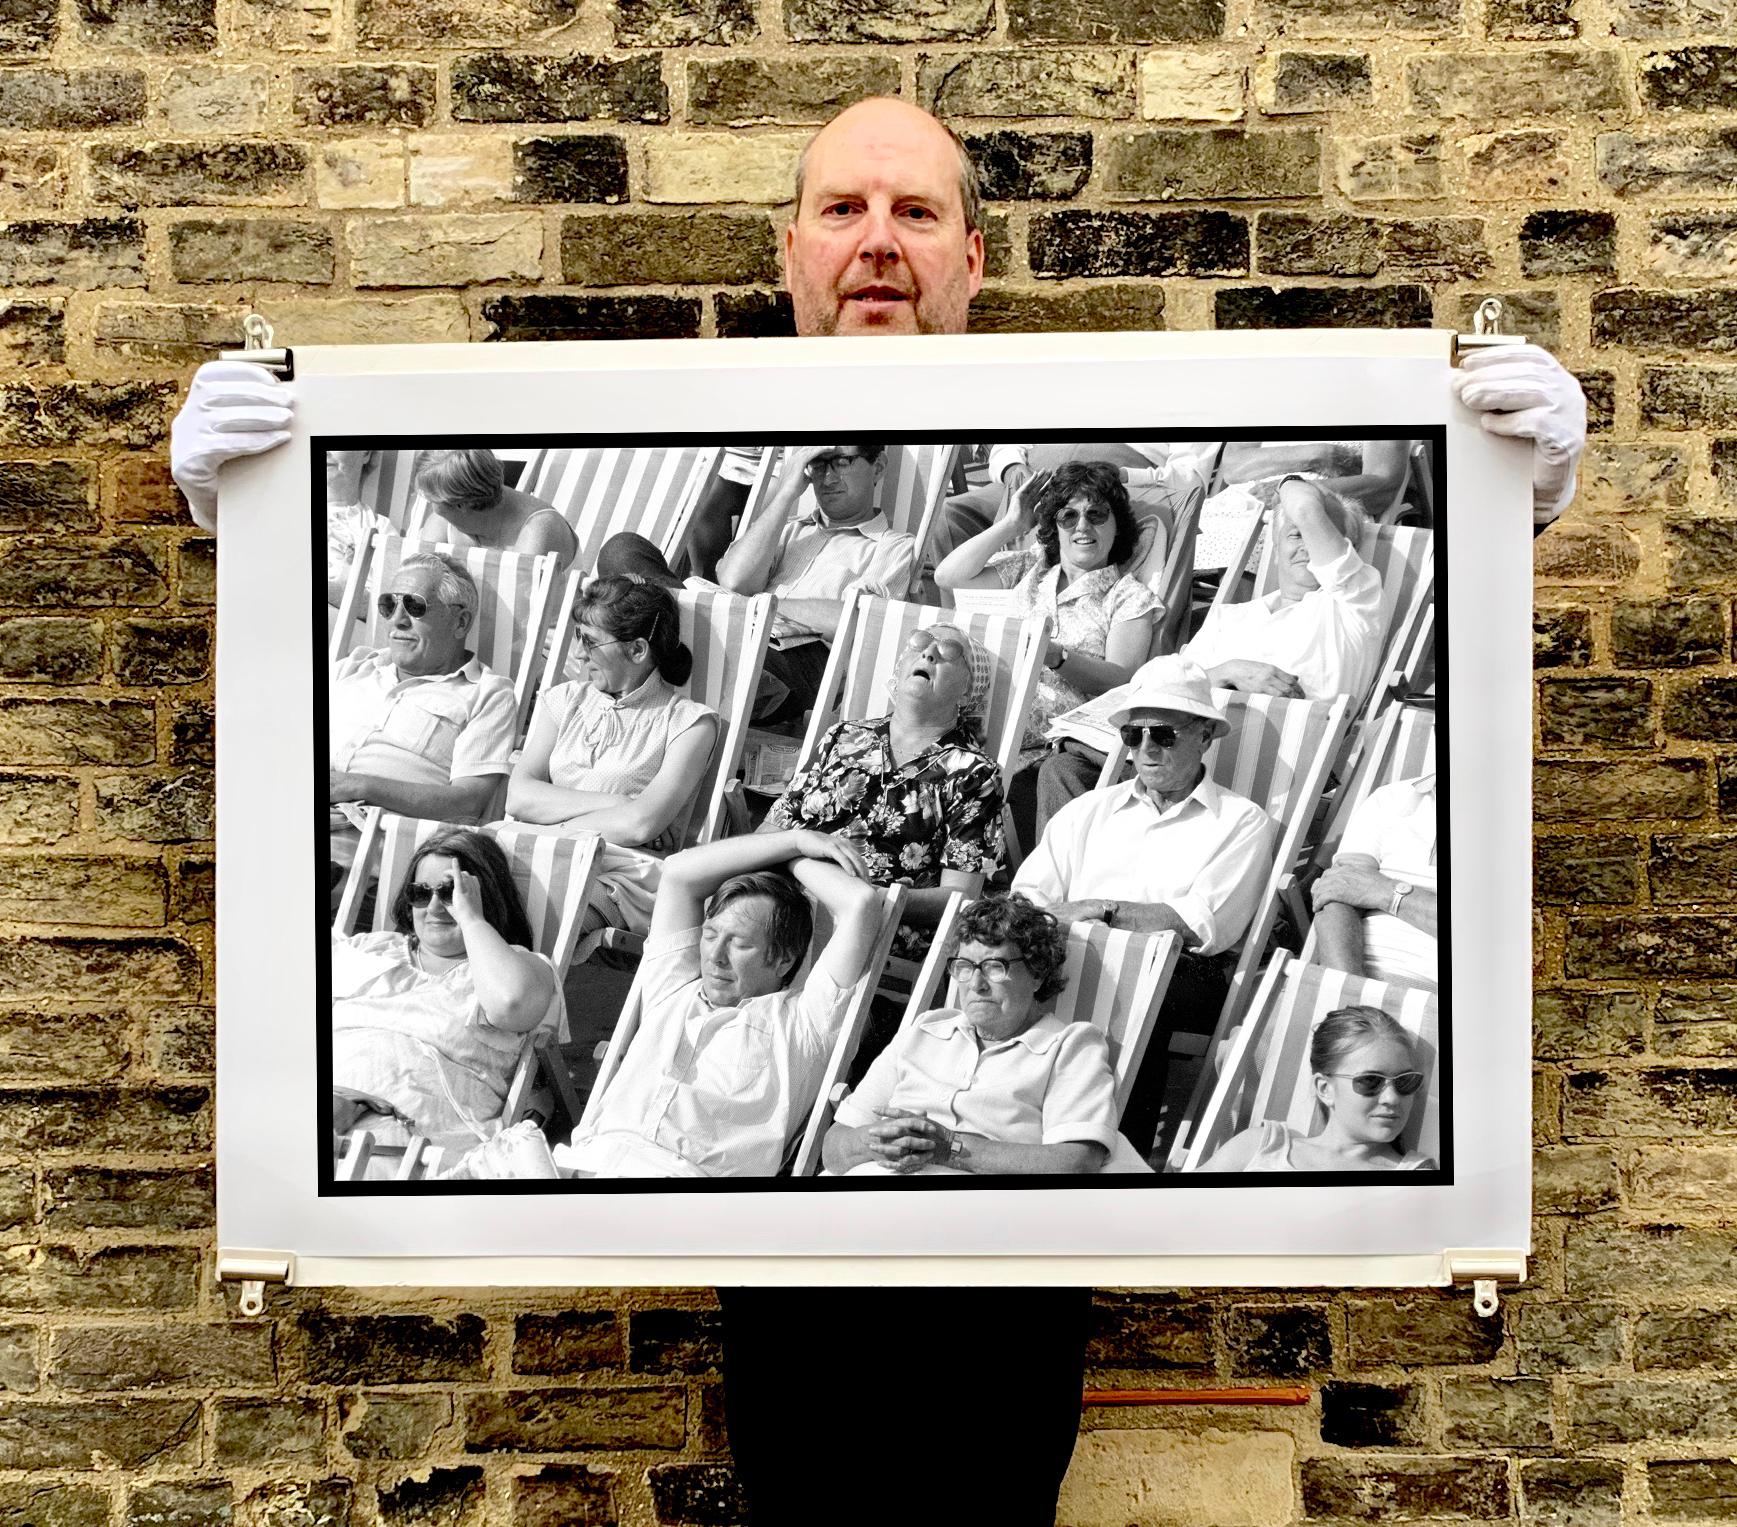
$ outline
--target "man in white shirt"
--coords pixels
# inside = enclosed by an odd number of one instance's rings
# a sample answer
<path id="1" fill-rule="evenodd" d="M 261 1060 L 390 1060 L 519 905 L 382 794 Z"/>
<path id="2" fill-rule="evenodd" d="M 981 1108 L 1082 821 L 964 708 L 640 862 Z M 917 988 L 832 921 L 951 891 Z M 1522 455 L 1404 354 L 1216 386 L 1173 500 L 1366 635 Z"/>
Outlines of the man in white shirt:
<path id="1" fill-rule="evenodd" d="M 517 703 L 510 680 L 488 670 L 464 647 L 480 602 L 476 585 L 462 564 L 432 552 L 405 557 L 377 598 L 388 632 L 386 647 L 352 652 L 335 665 L 329 682 L 329 789 L 332 864 L 345 867 L 353 860 L 363 806 L 378 806 L 404 815 L 460 823 L 483 821 L 509 768 L 517 723 Z"/>
<path id="2" fill-rule="evenodd" d="M 1319 942 L 1319 962 L 1357 975 L 1436 990 L 1439 978 L 1437 923 L 1437 804 L 1434 774 L 1390 784 L 1373 791 L 1353 812 L 1332 864 L 1311 889 L 1315 929 Z"/>
<path id="3" fill-rule="evenodd" d="M 595 1117 L 554 1153 L 559 1165 L 579 1175 L 609 1177 L 774 1177 L 815 1101 L 854 986 L 864 974 L 878 932 L 880 898 L 854 848 L 845 839 L 805 830 L 724 839 L 670 857 L 664 866 L 641 969 L 642 1015 L 616 1074 L 609 1080 Z M 829 913 L 833 931 L 801 987 L 791 985 L 812 938 L 813 918 L 799 884 L 811 890 Z"/>

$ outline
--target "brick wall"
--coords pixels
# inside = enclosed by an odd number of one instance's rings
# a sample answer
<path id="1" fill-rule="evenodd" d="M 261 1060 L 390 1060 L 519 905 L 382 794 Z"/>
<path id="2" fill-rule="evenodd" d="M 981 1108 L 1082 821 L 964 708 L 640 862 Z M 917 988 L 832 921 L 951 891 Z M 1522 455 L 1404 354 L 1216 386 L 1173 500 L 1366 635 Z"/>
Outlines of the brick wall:
<path id="1" fill-rule="evenodd" d="M 778 209 L 807 126 L 853 95 L 893 90 L 937 106 L 973 140 L 995 199 L 978 329 L 1459 323 L 1493 291 L 1585 378 L 1595 423 L 1579 504 L 1537 547 L 1537 1254 L 1534 1282 L 1483 1323 L 1463 1295 L 1103 1293 L 1095 1362 L 1104 1383 L 1310 1380 L 1307 1410 L 1094 1413 L 1066 1499 L 1076 1522 L 1514 1521 L 1566 1526 L 1737 1519 L 1737 1070 L 1737 682 L 1731 632 L 1737 544 L 1737 7 L 1724 0 L 965 0 L 280 0 L 0 0 L 0 529 L 0 1061 L 0 1527 L 518 1527 L 732 1521 L 709 1295 L 281 1295 L 253 1322 L 211 1283 L 211 543 L 192 530 L 161 465 L 178 384 L 258 305 L 292 342 L 767 333 L 789 321 L 775 288 Z"/>

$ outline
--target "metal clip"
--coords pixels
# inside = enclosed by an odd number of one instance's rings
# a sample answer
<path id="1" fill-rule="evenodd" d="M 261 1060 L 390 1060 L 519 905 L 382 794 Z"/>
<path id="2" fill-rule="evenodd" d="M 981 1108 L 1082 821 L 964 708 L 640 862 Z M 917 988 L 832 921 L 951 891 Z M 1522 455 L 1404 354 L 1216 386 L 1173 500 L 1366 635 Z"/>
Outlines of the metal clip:
<path id="1" fill-rule="evenodd" d="M 1481 301 L 1473 316 L 1473 333 L 1454 335 L 1453 359 L 1456 364 L 1463 353 L 1474 350 L 1517 346 L 1526 342 L 1523 336 L 1505 334 L 1501 332 L 1505 316 L 1505 306 L 1500 298 L 1492 296 Z"/>
<path id="2" fill-rule="evenodd" d="M 1473 1280 L 1473 1309 L 1480 1317 L 1489 1318 L 1497 1313 L 1499 1305 L 1497 1280 L 1491 1278 L 1479 1278 Z"/>
<path id="3" fill-rule="evenodd" d="M 1518 1284 L 1524 1282 L 1526 1275 L 1526 1259 L 1525 1254 L 1491 1250 L 1454 1250 L 1444 1253 L 1445 1270 L 1449 1284 L 1462 1284 L 1469 1281 L 1473 1287 L 1473 1308 L 1480 1317 L 1489 1318 L 1496 1315 L 1499 1308 L 1498 1285 L 1503 1282 Z"/>
<path id="4" fill-rule="evenodd" d="M 265 367 L 281 381 L 294 380 L 293 350 L 273 348 L 274 332 L 272 325 L 261 314 L 250 312 L 243 321 L 244 348 L 239 351 L 228 350 L 220 352 L 220 358 L 226 360 L 240 360 Z"/>
<path id="5" fill-rule="evenodd" d="M 254 1317 L 263 1313 L 265 1284 L 270 1283 L 288 1285 L 292 1279 L 293 1257 L 284 1253 L 239 1253 L 219 1252 L 215 1271 L 219 1281 L 237 1281 L 241 1285 L 238 1306 L 240 1315 Z"/>

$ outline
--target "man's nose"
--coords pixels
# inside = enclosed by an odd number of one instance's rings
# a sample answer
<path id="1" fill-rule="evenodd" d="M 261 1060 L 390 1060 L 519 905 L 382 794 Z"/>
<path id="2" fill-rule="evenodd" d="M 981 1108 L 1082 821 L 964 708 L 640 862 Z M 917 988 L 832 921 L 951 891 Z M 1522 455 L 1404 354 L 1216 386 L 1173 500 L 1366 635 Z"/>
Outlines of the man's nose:
<path id="1" fill-rule="evenodd" d="M 899 260 L 900 252 L 897 228 L 889 207 L 876 207 L 870 206 L 860 226 L 859 257 L 876 265 Z"/>

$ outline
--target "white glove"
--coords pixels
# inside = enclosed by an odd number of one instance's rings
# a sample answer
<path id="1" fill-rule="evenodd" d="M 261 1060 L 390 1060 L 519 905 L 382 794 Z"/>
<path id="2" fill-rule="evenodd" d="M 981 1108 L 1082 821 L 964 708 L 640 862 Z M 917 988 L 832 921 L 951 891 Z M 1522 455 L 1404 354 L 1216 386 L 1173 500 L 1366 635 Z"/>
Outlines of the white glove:
<path id="1" fill-rule="evenodd" d="M 1585 396 L 1576 378 L 1543 348 L 1528 344 L 1471 351 L 1463 358 L 1451 381 L 1460 403 L 1480 414 L 1481 428 L 1492 434 L 1532 440 L 1533 444 L 1534 521 L 1538 528 L 1551 524 L 1571 502 L 1577 485 L 1576 468 L 1586 442 L 1587 422 Z"/>
<path id="2" fill-rule="evenodd" d="M 217 473 L 225 462 L 271 449 L 290 440 L 293 406 L 290 390 L 262 366 L 239 361 L 221 361 L 204 363 L 196 372 L 185 404 L 174 420 L 171 432 L 171 473 L 189 502 L 194 519 L 206 530 L 216 531 Z"/>

